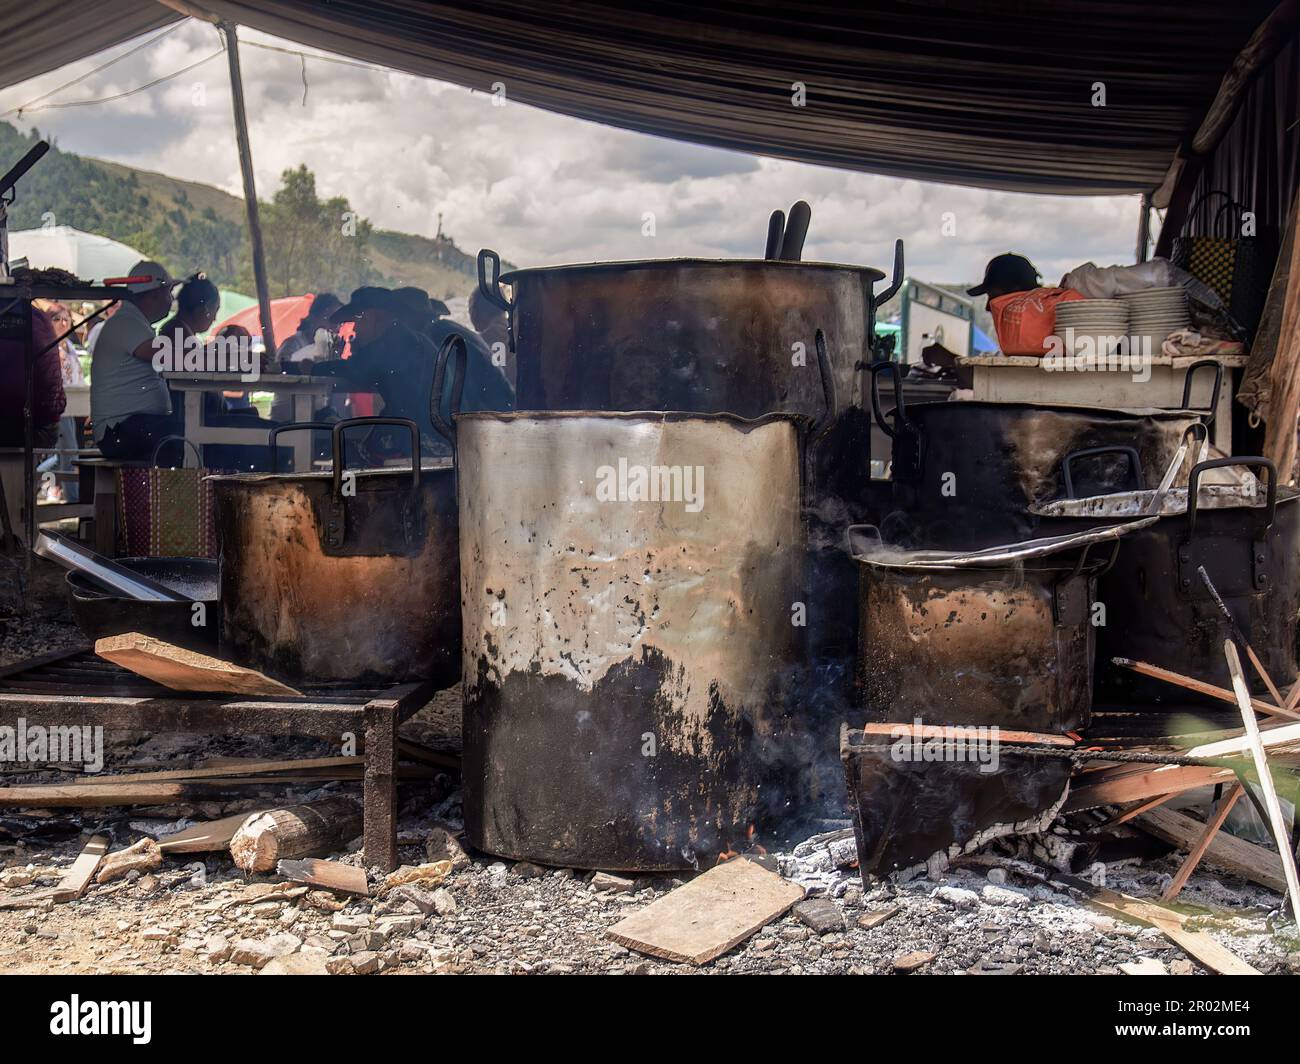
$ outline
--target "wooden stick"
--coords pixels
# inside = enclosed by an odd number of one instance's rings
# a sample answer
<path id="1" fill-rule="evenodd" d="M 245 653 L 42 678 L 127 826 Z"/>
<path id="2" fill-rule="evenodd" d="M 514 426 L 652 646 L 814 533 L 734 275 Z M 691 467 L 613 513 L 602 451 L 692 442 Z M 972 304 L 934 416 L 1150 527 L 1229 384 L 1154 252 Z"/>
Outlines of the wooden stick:
<path id="1" fill-rule="evenodd" d="M 1201 862 L 1246 881 L 1253 882 L 1284 897 L 1288 891 L 1280 859 L 1274 851 L 1221 831 L 1211 839 Z M 1204 833 L 1205 823 L 1167 807 L 1150 810 L 1134 819 L 1133 826 L 1184 851 L 1189 851 Z"/>
<path id="2" fill-rule="evenodd" d="M 1243 734 L 1197 746 L 1189 750 L 1186 756 L 1207 758 L 1227 756 L 1245 751 L 1250 748 L 1249 737 Z M 1300 742 L 1300 724 L 1289 724 L 1260 731 L 1260 740 L 1265 747 L 1284 746 Z"/>
<path id="3" fill-rule="evenodd" d="M 1140 674 L 1163 680 L 1186 689 L 1233 704 L 1237 703 L 1236 698 L 1232 691 L 1148 663 L 1120 657 L 1112 658 L 1114 664 L 1130 669 Z M 1250 705 L 1260 712 L 1300 721 L 1300 714 L 1268 703 L 1251 696 Z"/>
<path id="4" fill-rule="evenodd" d="M 1204 566 L 1198 566 L 1198 576 L 1218 608 L 1228 623 L 1230 635 L 1244 646 L 1249 659 L 1277 706 L 1285 709 L 1286 701 L 1272 680 L 1258 656 L 1241 630 L 1226 603 L 1221 597 Z"/>
<path id="5" fill-rule="evenodd" d="M 1191 848 L 1187 857 L 1162 895 L 1162 900 L 1171 901 L 1176 898 L 1201 860 L 1213 839 L 1218 832 L 1232 808 L 1244 792 L 1241 784 L 1237 782 L 1221 800 L 1219 807 L 1207 823 L 1205 830 L 1201 836 Z"/>
<path id="6" fill-rule="evenodd" d="M 1100 825 L 1103 828 L 1118 826 L 1146 812 L 1163 804 L 1177 795 L 1173 793 L 1166 793 L 1154 797 L 1132 807 Z"/>
<path id="7" fill-rule="evenodd" d="M 1265 803 L 1286 876 L 1293 920 L 1300 921 L 1300 885 L 1289 835 L 1276 792 L 1272 776 L 1251 705 L 1249 693 L 1235 645 L 1229 640 L 1225 640 L 1224 649 L 1237 701 L 1250 743 L 1251 752 L 1256 766 Z"/>

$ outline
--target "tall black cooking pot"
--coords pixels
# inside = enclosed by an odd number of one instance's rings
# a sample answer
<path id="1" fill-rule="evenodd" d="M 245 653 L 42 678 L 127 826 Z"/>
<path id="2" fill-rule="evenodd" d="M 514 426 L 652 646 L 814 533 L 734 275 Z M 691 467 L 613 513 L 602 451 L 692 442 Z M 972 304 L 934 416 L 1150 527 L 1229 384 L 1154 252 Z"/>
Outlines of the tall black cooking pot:
<path id="1" fill-rule="evenodd" d="M 1225 619 L 1197 574 L 1203 565 L 1234 619 L 1279 688 L 1296 679 L 1296 638 L 1300 591 L 1300 492 L 1278 487 L 1275 466 L 1264 457 L 1240 456 L 1199 462 L 1190 473 L 1188 488 L 1172 490 L 1159 504 L 1160 521 L 1128 537 L 1113 569 L 1099 583 L 1098 598 L 1105 606 L 1105 623 L 1097 628 L 1097 697 L 1111 702 L 1180 707 L 1206 701 L 1189 691 L 1112 664 L 1115 657 L 1145 661 L 1224 688 L 1232 686 L 1222 648 L 1231 633 Z M 1151 490 L 1061 501 L 1041 508 L 1053 524 L 1063 521 L 1129 520 L 1150 508 Z M 1242 484 L 1201 484 L 1208 471 L 1233 465 L 1265 471 L 1268 489 L 1262 496 Z M 1263 693 L 1263 682 L 1252 672 L 1249 677 L 1256 690 Z"/>
<path id="2" fill-rule="evenodd" d="M 860 400 L 859 367 L 869 356 L 876 307 L 895 291 L 902 278 L 902 241 L 896 247 L 894 285 L 877 295 L 873 287 L 885 274 L 870 267 L 794 261 L 681 259 L 611 262 L 516 270 L 501 276 L 499 256 L 487 249 L 478 254 L 479 286 L 483 296 L 508 314 L 509 339 L 516 361 L 516 403 L 519 410 L 669 410 L 757 417 L 776 412 L 823 415 L 824 397 L 815 362 L 814 339 L 818 329 L 825 335 L 838 405 Z M 511 285 L 510 299 L 501 292 L 500 283 Z"/>
<path id="3" fill-rule="evenodd" d="M 1062 458 L 1071 452 L 1126 446 L 1135 448 L 1148 481 L 1157 483 L 1189 427 L 1212 416 L 1209 412 L 1186 408 L 1194 372 L 1219 364 L 1207 361 L 1189 367 L 1182 409 L 1112 409 L 1083 406 L 977 401 L 957 401 L 904 404 L 898 364 L 880 361 L 870 366 L 873 411 L 880 426 L 892 440 L 892 512 L 880 522 L 888 541 L 930 547 L 976 549 L 1035 536 L 1039 521 L 1030 508 L 1063 495 Z M 1101 495 L 1124 487 L 1130 474 L 1127 465 L 1112 458 L 1077 470 L 1083 492 Z M 895 406 L 888 416 L 882 413 L 877 382 L 882 373 L 893 377 Z"/>

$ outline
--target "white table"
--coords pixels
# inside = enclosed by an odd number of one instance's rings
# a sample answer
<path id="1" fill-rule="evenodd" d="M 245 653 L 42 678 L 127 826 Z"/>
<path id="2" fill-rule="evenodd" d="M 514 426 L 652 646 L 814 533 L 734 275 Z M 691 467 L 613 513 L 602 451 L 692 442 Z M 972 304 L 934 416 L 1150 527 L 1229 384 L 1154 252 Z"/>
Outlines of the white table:
<path id="1" fill-rule="evenodd" d="M 1126 408 L 1143 407 L 1175 408 L 1180 407 L 1187 369 L 1202 358 L 1190 356 L 1171 357 L 1166 355 L 1152 357 L 1149 380 L 1134 382 L 1131 370 L 1047 371 L 1043 359 L 1026 356 L 981 355 L 958 358 L 958 363 L 973 369 L 973 397 L 977 400 Z M 1226 355 L 1213 359 L 1223 366 L 1223 379 L 1217 396 L 1211 397 L 1213 376 L 1209 368 L 1197 372 L 1190 401 L 1193 408 L 1209 409 L 1212 399 L 1215 416 L 1211 442 L 1225 454 L 1232 455 L 1232 370 L 1246 365 L 1247 355 Z"/>
<path id="2" fill-rule="evenodd" d="M 162 374 L 169 388 L 183 395 L 186 440 L 195 444 L 201 455 L 204 444 L 267 445 L 270 423 L 260 419 L 248 426 L 225 425 L 215 426 L 204 424 L 202 399 L 205 394 L 230 391 L 265 392 L 288 396 L 292 402 L 292 417 L 295 422 L 312 420 L 313 414 L 333 392 L 337 382 L 335 378 L 268 373 L 251 382 L 244 381 L 238 373 L 181 373 L 170 372 Z M 287 434 L 286 441 L 294 447 L 294 470 L 302 471 L 311 469 L 312 447 L 311 432 Z M 186 447 L 185 466 L 198 464 L 194 454 Z"/>

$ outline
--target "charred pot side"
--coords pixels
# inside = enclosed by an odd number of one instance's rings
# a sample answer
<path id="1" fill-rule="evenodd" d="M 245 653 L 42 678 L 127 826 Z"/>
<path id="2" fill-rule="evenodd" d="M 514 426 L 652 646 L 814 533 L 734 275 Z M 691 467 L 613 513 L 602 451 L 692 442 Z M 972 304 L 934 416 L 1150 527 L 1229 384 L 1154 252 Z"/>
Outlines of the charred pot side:
<path id="1" fill-rule="evenodd" d="M 779 752 L 787 722 L 782 681 L 799 655 L 798 628 L 790 621 L 801 556 L 797 432 L 792 420 L 645 415 L 481 415 L 460 418 L 466 819 L 470 842 L 491 853 L 553 864 L 608 869 L 680 869 L 711 864 L 714 855 L 744 842 L 788 770 Z"/>

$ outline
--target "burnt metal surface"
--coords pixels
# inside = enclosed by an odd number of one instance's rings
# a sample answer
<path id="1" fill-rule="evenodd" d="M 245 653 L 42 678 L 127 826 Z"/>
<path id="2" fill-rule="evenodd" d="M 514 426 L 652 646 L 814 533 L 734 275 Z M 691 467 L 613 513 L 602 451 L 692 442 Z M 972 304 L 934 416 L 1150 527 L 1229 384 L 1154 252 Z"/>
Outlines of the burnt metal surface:
<path id="1" fill-rule="evenodd" d="M 1090 615 L 1096 575 L 1112 561 L 1124 535 L 1144 523 L 1106 527 L 1057 539 L 1037 540 L 971 553 L 866 549 L 859 528 L 849 530 L 860 567 L 860 631 L 858 665 L 864 710 L 868 721 L 993 725 L 1016 730 L 1060 734 L 1086 725 L 1091 704 L 1094 633 Z"/>
<path id="2" fill-rule="evenodd" d="M 817 330 L 823 331 L 839 406 L 856 401 L 860 388 L 858 364 L 869 357 L 869 340 L 874 316 L 873 285 L 885 275 L 868 267 L 783 261 L 679 259 L 607 263 L 514 271 L 501 279 L 512 286 L 511 335 L 517 361 L 516 407 L 521 410 L 670 410 L 731 413 L 752 418 L 779 411 L 818 416 L 826 410 L 814 349 Z"/>
<path id="3" fill-rule="evenodd" d="M 1068 453 L 1100 447 L 1132 446 L 1138 451 L 1147 483 L 1158 483 L 1188 428 L 1202 418 L 1196 411 L 1128 410 L 971 401 L 906 405 L 905 416 L 885 419 L 894 432 L 892 478 L 895 486 L 891 513 L 880 522 L 889 541 L 936 547 L 982 547 L 1037 535 L 1039 518 L 1029 510 L 1064 495 L 1062 460 Z M 1130 487 L 1129 465 L 1113 454 L 1076 466 L 1074 473 L 1081 494 L 1102 494 Z"/>
<path id="4" fill-rule="evenodd" d="M 502 856 L 570 867 L 634 870 L 704 868 L 787 801 L 794 742 L 782 687 L 800 655 L 799 629 L 791 622 L 792 602 L 800 597 L 799 446 L 796 422 L 781 415 L 751 423 L 734 417 L 655 413 L 475 414 L 459 417 L 462 595 L 464 611 L 464 800 L 467 835 L 475 847 Z M 621 460 L 632 465 L 703 470 L 704 495 L 696 513 L 681 502 L 599 498 L 600 469 L 617 469 Z"/>
<path id="5" fill-rule="evenodd" d="M 1073 762 L 1067 758 L 1033 756 L 1023 752 L 1033 744 L 1015 744 L 999 739 L 997 771 L 986 772 L 976 760 L 902 760 L 895 744 L 902 742 L 912 750 L 912 738 L 871 735 L 845 727 L 841 731 L 841 755 L 852 811 L 860 870 L 864 884 L 870 889 L 869 877 L 914 868 L 940 852 L 950 859 L 1000 835 L 1040 829 L 1047 814 L 1060 804 L 1066 794 Z"/>
<path id="6" fill-rule="evenodd" d="M 117 563 L 190 597 L 191 601 L 175 602 L 143 600 L 125 597 L 109 590 L 84 573 L 70 570 L 65 577 L 71 611 L 81 631 L 91 641 L 132 632 L 136 632 L 204 653 L 212 653 L 217 646 L 219 625 L 218 582 L 218 563 L 214 558 L 118 558 Z M 203 603 L 204 610 L 195 612 L 195 602 Z"/>
<path id="7" fill-rule="evenodd" d="M 1106 607 L 1106 624 L 1097 630 L 1097 686 L 1099 696 L 1115 701 L 1175 707 L 1202 701 L 1201 696 L 1112 664 L 1114 656 L 1142 660 L 1224 688 L 1232 686 L 1222 646 L 1231 635 L 1229 624 L 1195 573 L 1203 565 L 1240 629 L 1277 686 L 1284 688 L 1296 679 L 1297 619 L 1300 603 L 1300 493 L 1280 487 L 1274 509 L 1263 494 L 1252 497 L 1222 489 L 1207 496 L 1199 492 L 1206 505 L 1197 505 L 1194 524 L 1185 508 L 1128 537 L 1113 569 L 1099 581 L 1098 598 Z M 1266 691 L 1253 669 L 1246 675 L 1256 694 Z"/>
<path id="8" fill-rule="evenodd" d="M 870 720 L 900 722 L 921 718 L 927 724 L 994 724 L 1011 729 L 1061 733 L 1086 723 L 1091 702 L 1091 680 L 1094 640 L 1087 613 L 1092 581 L 1064 570 L 1025 567 L 997 572 L 977 570 L 920 574 L 862 567 L 860 662 L 864 709 Z M 1053 613 L 1059 603 L 1059 624 Z"/>
<path id="9" fill-rule="evenodd" d="M 221 579 L 221 652 L 231 660 L 292 682 L 306 679 L 389 682 L 430 679 L 445 687 L 455 684 L 459 669 L 460 629 L 457 520 L 454 468 L 425 462 L 413 491 L 410 470 L 354 470 L 355 496 L 335 497 L 331 473 L 245 474 L 213 477 Z M 349 547 L 330 549 L 327 514 L 338 513 Z M 400 515 L 414 509 L 414 523 L 403 527 Z M 404 527 L 420 530 L 409 538 Z"/>

